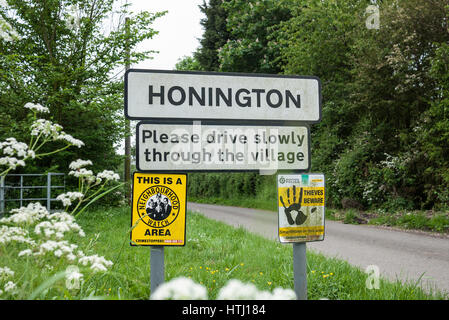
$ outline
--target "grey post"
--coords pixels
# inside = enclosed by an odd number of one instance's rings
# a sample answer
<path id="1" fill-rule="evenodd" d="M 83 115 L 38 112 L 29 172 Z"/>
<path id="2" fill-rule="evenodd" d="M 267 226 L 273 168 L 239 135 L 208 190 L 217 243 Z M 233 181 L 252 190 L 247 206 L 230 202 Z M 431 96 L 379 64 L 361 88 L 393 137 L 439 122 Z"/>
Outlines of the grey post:
<path id="1" fill-rule="evenodd" d="M 48 173 L 47 176 L 47 211 L 50 212 L 51 206 L 51 173 Z"/>
<path id="2" fill-rule="evenodd" d="M 164 282 L 164 246 L 151 246 L 150 263 L 150 274 L 151 290 L 151 294 L 156 291 L 157 287 Z"/>
<path id="3" fill-rule="evenodd" d="M 23 205 L 23 175 L 21 175 L 20 178 L 20 207 L 24 206 Z"/>
<path id="4" fill-rule="evenodd" d="M 294 290 L 296 294 L 298 300 L 307 300 L 307 274 L 306 251 L 306 242 L 302 243 L 293 243 L 293 261 L 294 283 Z"/>
<path id="5" fill-rule="evenodd" d="M 1 176 L 0 179 L 0 217 L 3 216 L 5 209 L 5 176 Z"/>

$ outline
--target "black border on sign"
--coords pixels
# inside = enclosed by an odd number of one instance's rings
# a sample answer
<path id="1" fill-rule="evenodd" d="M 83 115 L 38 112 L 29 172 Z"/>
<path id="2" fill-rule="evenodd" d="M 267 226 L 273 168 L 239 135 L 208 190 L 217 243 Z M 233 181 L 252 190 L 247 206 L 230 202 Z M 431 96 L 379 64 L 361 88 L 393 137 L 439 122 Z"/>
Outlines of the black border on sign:
<path id="1" fill-rule="evenodd" d="M 144 173 L 148 173 L 152 172 L 157 173 L 177 173 L 177 170 L 158 170 L 154 169 L 148 170 L 143 170 L 140 168 L 139 157 L 139 127 L 143 124 L 156 124 L 161 125 L 161 124 L 184 125 L 193 125 L 192 121 L 183 120 L 183 121 L 174 123 L 170 122 L 166 123 L 162 123 L 159 121 L 152 121 L 147 120 L 138 122 L 136 129 L 136 168 L 138 172 Z M 285 172 L 304 173 L 310 170 L 311 166 L 311 132 L 310 127 L 307 123 L 303 123 L 300 125 L 289 125 L 289 127 L 305 127 L 307 131 L 308 141 L 308 159 L 307 168 L 298 170 L 290 169 L 279 169 L 275 172 Z M 184 169 L 179 170 L 181 171 L 188 172 L 213 172 L 217 173 L 224 172 L 260 172 L 261 169 L 232 169 L 228 170 L 216 169 L 217 170 L 209 169 L 192 169 L 188 170 Z M 221 123 L 214 122 L 208 121 L 200 121 L 202 125 L 213 125 L 218 126 L 237 125 L 237 124 Z M 265 124 L 267 123 L 259 123 L 250 122 L 238 124 L 243 126 L 271 126 L 275 127 L 275 125 Z"/>
<path id="2" fill-rule="evenodd" d="M 269 123 L 275 126 L 282 126 L 297 125 L 307 123 L 311 124 L 320 122 L 322 118 L 322 87 L 321 80 L 315 76 L 282 75 L 274 74 L 252 73 L 222 72 L 187 71 L 168 70 L 148 69 L 129 69 L 125 72 L 124 79 L 124 113 L 126 118 L 130 120 L 163 120 L 177 123 L 184 120 L 197 121 L 218 121 L 220 122 L 225 121 L 229 124 L 238 124 L 242 121 L 238 119 L 225 119 L 203 118 L 181 118 L 147 117 L 132 117 L 128 115 L 128 74 L 132 72 L 143 73 L 152 73 L 159 74 L 157 73 L 202 75 L 212 75 L 225 76 L 244 77 L 277 78 L 306 79 L 317 80 L 318 82 L 318 88 L 319 100 L 318 98 L 319 115 L 318 119 L 314 121 L 288 120 L 272 120 L 268 119 L 256 120 L 252 120 L 248 119 L 249 122 L 257 122 L 266 124 Z"/>
<path id="3" fill-rule="evenodd" d="M 287 242 L 285 241 L 281 241 L 279 229 L 280 229 L 279 220 L 279 207 L 278 210 L 278 223 L 277 221 L 278 229 L 278 239 L 280 243 L 285 244 L 302 243 L 313 242 L 324 241 L 326 232 L 326 221 L 325 217 L 326 205 L 326 201 L 323 207 L 323 213 L 324 217 L 323 224 L 324 228 L 323 233 L 323 239 L 319 240 L 301 241 L 291 241 Z M 298 174 L 277 174 L 276 176 L 277 198 L 277 203 L 279 203 L 279 175 L 288 176 L 298 176 Z M 300 173 L 300 175 L 322 175 L 323 177 L 325 191 L 326 189 L 326 181 L 324 173 L 315 172 L 311 173 L 307 172 L 308 173 Z"/>
<path id="4" fill-rule="evenodd" d="M 132 237 L 132 228 L 130 231 L 130 246 L 136 247 L 145 246 L 156 246 L 179 247 L 184 247 L 186 244 L 186 235 L 187 210 L 188 212 L 187 206 L 188 202 L 187 197 L 188 175 L 187 173 L 180 173 L 176 172 L 171 174 L 182 175 L 184 175 L 186 180 L 185 205 L 185 212 L 184 235 L 184 241 L 182 245 L 177 245 L 171 244 L 173 245 L 161 244 L 133 244 Z M 134 171 L 132 177 L 132 181 L 131 204 L 130 228 L 134 227 L 133 226 L 134 203 L 134 178 L 136 173 L 139 174 L 143 174 L 147 175 L 156 174 L 160 175 L 161 174 L 166 174 L 162 172 L 144 172 Z"/>

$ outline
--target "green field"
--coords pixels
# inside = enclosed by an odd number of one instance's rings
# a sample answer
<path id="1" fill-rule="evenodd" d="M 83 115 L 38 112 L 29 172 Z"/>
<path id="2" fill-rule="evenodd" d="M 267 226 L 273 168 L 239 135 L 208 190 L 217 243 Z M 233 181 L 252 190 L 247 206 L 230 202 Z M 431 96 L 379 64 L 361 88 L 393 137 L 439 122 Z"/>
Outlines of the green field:
<path id="1" fill-rule="evenodd" d="M 97 297 L 103 299 L 148 299 L 150 295 L 150 247 L 130 247 L 129 242 L 130 212 L 129 207 L 98 210 L 82 215 L 78 220 L 87 235 L 82 238 L 71 236 L 66 238 L 69 242 L 76 243 L 85 253 L 102 255 L 114 263 L 106 273 L 87 274 L 79 290 L 67 290 L 64 280 L 58 272 L 64 271 L 68 263 L 50 256 L 44 263 L 38 263 L 31 257 L 16 258 L 21 246 L 1 247 L 0 266 L 9 266 L 15 273 L 15 280 L 18 289 L 14 299 L 27 299 L 31 297 L 38 299 L 80 299 Z M 186 245 L 182 247 L 165 247 L 165 281 L 181 276 L 188 277 L 207 287 L 209 299 L 214 299 L 220 288 L 224 286 L 229 279 L 237 279 L 255 284 L 259 290 L 271 290 L 276 287 L 293 288 L 292 253 L 292 246 L 273 241 L 250 233 L 241 228 L 236 228 L 208 219 L 197 213 L 187 212 Z M 447 298 L 438 293 L 425 293 L 415 284 L 402 284 L 381 279 L 379 289 L 366 289 L 367 274 L 345 262 L 335 259 L 329 259 L 319 254 L 308 252 L 307 258 L 308 290 L 308 299 L 442 299 Z"/>

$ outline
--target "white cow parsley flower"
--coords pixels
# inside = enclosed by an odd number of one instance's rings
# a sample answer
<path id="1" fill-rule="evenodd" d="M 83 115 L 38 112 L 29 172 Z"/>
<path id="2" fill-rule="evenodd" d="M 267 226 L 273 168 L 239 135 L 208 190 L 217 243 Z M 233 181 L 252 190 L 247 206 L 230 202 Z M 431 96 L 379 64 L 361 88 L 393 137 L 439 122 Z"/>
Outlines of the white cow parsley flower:
<path id="1" fill-rule="evenodd" d="M 63 206 L 70 206 L 74 200 L 81 199 L 84 197 L 84 194 L 80 192 L 69 192 L 62 194 L 58 195 L 56 199 L 62 202 L 63 204 Z"/>
<path id="2" fill-rule="evenodd" d="M 0 165 L 8 166 L 9 168 L 14 169 L 18 166 L 25 166 L 25 162 L 29 157 L 34 158 L 35 154 L 33 150 L 28 150 L 28 145 L 22 142 L 18 142 L 15 138 L 11 137 L 0 143 L 0 150 L 5 156 L 0 158 Z"/>
<path id="3" fill-rule="evenodd" d="M 70 135 L 63 132 L 55 139 L 58 140 L 63 140 L 71 144 L 80 148 L 83 146 L 84 146 L 84 142 L 78 139 L 77 139 Z"/>
<path id="4" fill-rule="evenodd" d="M 90 256 L 86 256 L 82 253 L 81 253 L 83 256 L 78 259 L 79 263 L 80 263 L 85 266 L 89 264 L 91 265 L 91 269 L 95 272 L 103 271 L 107 271 L 108 266 L 109 268 L 113 263 L 103 257 L 96 255 L 97 254 Z"/>
<path id="5" fill-rule="evenodd" d="M 28 237 L 28 232 L 25 230 L 19 227 L 15 227 L 1 226 L 0 229 L 0 244 L 4 245 L 9 243 L 12 242 L 25 243 L 34 246 L 36 242 Z"/>
<path id="6" fill-rule="evenodd" d="M 112 171 L 108 170 L 104 170 L 104 171 L 97 174 L 97 178 L 104 179 L 105 179 L 108 181 L 112 180 L 114 181 L 118 181 L 120 178 L 120 176 Z"/>
<path id="7" fill-rule="evenodd" d="M 206 287 L 196 283 L 190 279 L 183 277 L 179 277 L 160 285 L 151 296 L 151 300 L 208 300 Z"/>
<path id="8" fill-rule="evenodd" d="M 29 102 L 25 104 L 24 108 L 25 108 L 38 112 L 44 113 L 48 113 L 51 111 L 48 108 L 43 106 L 39 104 L 36 104 Z"/>
<path id="9" fill-rule="evenodd" d="M 54 140 L 56 140 L 63 128 L 62 126 L 58 124 L 54 124 L 54 123 L 48 120 L 42 119 L 37 119 L 32 123 L 31 128 L 31 135 L 36 136 L 42 135 L 45 137 L 50 137 Z"/>
<path id="10" fill-rule="evenodd" d="M 16 288 L 16 284 L 14 282 L 10 281 L 9 281 L 5 284 L 4 288 L 5 292 L 10 292 L 10 293 L 14 291 Z"/>
<path id="11" fill-rule="evenodd" d="M 219 292 L 217 296 L 217 300 L 255 300 L 258 293 L 257 287 L 253 284 L 248 283 L 248 284 L 243 283 L 239 280 L 235 279 L 230 279 L 227 283 Z"/>
<path id="12" fill-rule="evenodd" d="M 35 203 L 30 203 L 25 207 L 21 207 L 17 209 L 12 209 L 11 211 L 12 215 L 6 218 L 0 219 L 0 222 L 6 223 L 23 224 L 33 224 L 49 216 L 49 214 L 46 208 L 37 202 Z"/>
<path id="13" fill-rule="evenodd" d="M 0 267 L 0 279 L 4 279 L 15 276 L 14 275 L 14 271 L 13 271 L 6 266 L 4 267 Z"/>
<path id="14" fill-rule="evenodd" d="M 69 164 L 69 168 L 73 170 L 76 170 L 88 165 L 92 165 L 92 161 L 90 160 L 85 160 L 79 159 L 75 161 L 73 161 Z"/>
<path id="15" fill-rule="evenodd" d="M 34 232 L 39 235 L 43 234 L 46 238 L 54 236 L 58 239 L 63 239 L 65 232 L 77 232 L 79 236 L 83 237 L 85 234 L 81 227 L 75 222 L 75 218 L 71 215 L 65 212 L 57 212 L 50 215 L 49 220 L 51 221 L 44 221 L 36 225 Z"/>

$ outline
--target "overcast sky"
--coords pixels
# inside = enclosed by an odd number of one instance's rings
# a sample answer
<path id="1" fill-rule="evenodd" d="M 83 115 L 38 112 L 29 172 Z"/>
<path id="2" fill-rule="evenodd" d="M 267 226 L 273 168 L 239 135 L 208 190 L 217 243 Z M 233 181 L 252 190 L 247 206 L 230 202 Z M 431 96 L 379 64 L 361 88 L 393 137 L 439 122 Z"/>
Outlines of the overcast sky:
<path id="1" fill-rule="evenodd" d="M 144 42 L 139 46 L 139 50 L 156 50 L 160 52 L 153 55 L 153 59 L 150 59 L 131 66 L 131 68 L 173 70 L 178 60 L 184 56 L 190 56 L 196 49 L 199 45 L 198 38 L 201 38 L 203 31 L 199 21 L 204 17 L 197 5 L 203 4 L 203 0 L 131 0 L 132 7 L 131 10 L 135 13 L 142 11 L 157 12 L 164 11 L 168 11 L 165 15 L 155 20 L 152 26 L 152 28 L 160 32 L 155 37 Z M 118 154 L 124 154 L 124 140 L 117 147 Z M 132 137 L 132 143 L 136 143 L 134 134 Z M 131 125 L 135 127 L 136 121 L 131 121 Z M 136 132 L 133 127 L 131 132 Z"/>
<path id="2" fill-rule="evenodd" d="M 174 69 L 178 60 L 184 56 L 190 56 L 195 49 L 199 46 L 198 38 L 202 36 L 203 30 L 199 22 L 204 16 L 199 9 L 198 5 L 202 4 L 204 0 L 132 0 L 132 11 L 136 13 L 140 11 L 158 12 L 168 10 L 164 16 L 157 19 L 151 27 L 160 33 L 142 44 L 144 49 L 155 50 L 160 52 L 154 55 L 154 58 L 132 66 L 133 68 L 156 69 L 170 70 Z"/>

